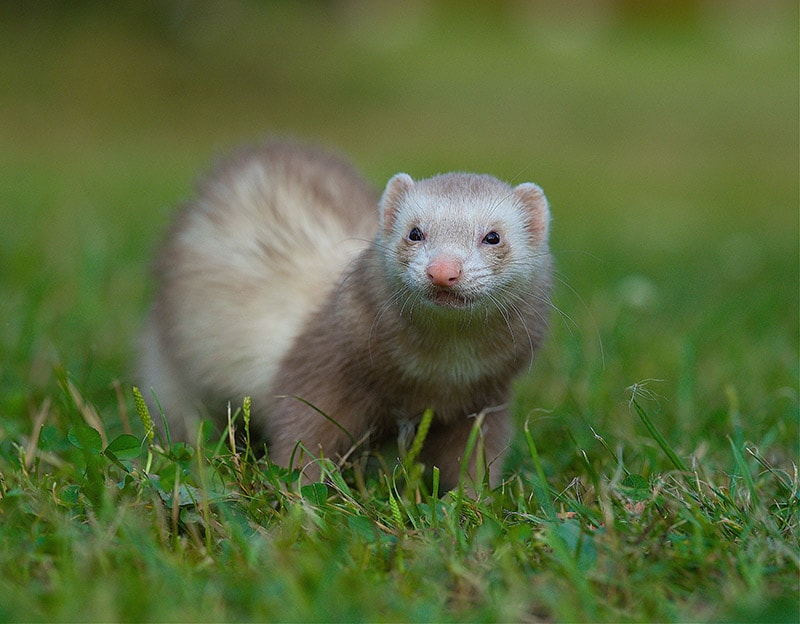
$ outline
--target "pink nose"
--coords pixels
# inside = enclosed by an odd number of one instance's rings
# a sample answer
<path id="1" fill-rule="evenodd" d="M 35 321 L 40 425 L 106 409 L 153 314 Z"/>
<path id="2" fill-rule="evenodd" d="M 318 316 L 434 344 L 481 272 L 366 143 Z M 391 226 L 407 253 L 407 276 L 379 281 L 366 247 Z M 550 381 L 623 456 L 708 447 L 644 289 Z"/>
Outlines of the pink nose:
<path id="1" fill-rule="evenodd" d="M 433 259 L 427 267 L 427 273 L 429 278 L 434 285 L 441 287 L 453 287 L 459 280 L 462 273 L 462 265 L 460 261 L 453 258 L 439 257 Z"/>

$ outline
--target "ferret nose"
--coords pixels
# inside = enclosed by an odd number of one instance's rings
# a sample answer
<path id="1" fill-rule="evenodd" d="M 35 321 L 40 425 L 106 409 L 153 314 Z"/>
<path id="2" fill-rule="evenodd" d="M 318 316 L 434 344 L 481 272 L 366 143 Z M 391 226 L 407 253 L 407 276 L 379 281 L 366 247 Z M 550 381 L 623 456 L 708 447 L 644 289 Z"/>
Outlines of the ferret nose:
<path id="1" fill-rule="evenodd" d="M 434 258 L 429 264 L 427 268 L 427 273 L 428 277 L 433 284 L 440 287 L 452 287 L 458 282 L 462 274 L 462 264 L 459 260 L 452 258 Z"/>

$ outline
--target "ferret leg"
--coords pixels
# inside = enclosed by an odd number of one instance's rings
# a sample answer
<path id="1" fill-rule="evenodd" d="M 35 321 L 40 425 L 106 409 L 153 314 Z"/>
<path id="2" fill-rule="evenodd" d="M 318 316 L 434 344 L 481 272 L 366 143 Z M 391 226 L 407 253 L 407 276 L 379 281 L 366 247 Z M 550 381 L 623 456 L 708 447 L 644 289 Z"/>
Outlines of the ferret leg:
<path id="1" fill-rule="evenodd" d="M 426 439 L 421 455 L 422 461 L 430 468 L 437 466 L 440 472 L 440 483 L 443 488 L 452 489 L 457 486 L 468 439 L 477 421 L 472 417 L 466 417 L 437 428 L 433 426 Z M 504 460 L 511 436 L 511 428 L 507 411 L 503 409 L 486 413 L 477 442 L 469 459 L 467 474 L 467 485 L 485 472 L 484 465 L 488 468 L 489 481 L 490 487 L 495 487 L 500 483 Z"/>
<path id="2" fill-rule="evenodd" d="M 302 468 L 305 482 L 318 481 L 321 473 L 317 460 L 321 457 L 336 461 L 349 450 L 354 443 L 350 436 L 358 437 L 364 431 L 346 432 L 327 419 L 321 414 L 305 405 L 299 403 L 295 405 L 284 404 L 279 407 L 288 409 L 278 409 L 270 415 L 267 428 L 268 448 L 270 459 L 276 464 L 286 467 Z"/>

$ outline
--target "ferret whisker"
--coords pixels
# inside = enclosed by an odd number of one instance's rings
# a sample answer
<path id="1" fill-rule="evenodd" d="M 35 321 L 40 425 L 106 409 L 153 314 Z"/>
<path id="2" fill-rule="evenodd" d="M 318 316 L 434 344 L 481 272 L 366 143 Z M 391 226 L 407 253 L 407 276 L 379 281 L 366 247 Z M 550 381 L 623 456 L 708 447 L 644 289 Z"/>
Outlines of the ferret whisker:
<path id="1" fill-rule="evenodd" d="M 596 261 L 601 264 L 605 264 L 606 260 L 594 253 L 585 250 L 575 249 L 559 249 L 555 250 L 560 257 L 566 254 L 572 254 L 581 255 Z"/>
<path id="2" fill-rule="evenodd" d="M 509 183 L 514 184 L 521 177 L 523 170 L 524 172 L 524 167 L 521 167 L 514 175 L 509 178 Z"/>
<path id="3" fill-rule="evenodd" d="M 506 195 L 498 197 L 494 203 L 489 206 L 488 211 L 489 215 L 494 215 L 497 209 L 503 204 L 511 197 L 514 195 L 514 191 L 512 188 Z"/>
<path id="4" fill-rule="evenodd" d="M 534 362 L 534 351 L 535 353 L 534 339 L 521 311 L 517 306 L 513 306 L 514 311 L 517 313 L 528 340 L 529 352 L 528 372 L 530 373 Z M 542 322 L 546 325 L 548 319 L 542 319 Z M 537 311 L 537 315 L 541 316 Z"/>
<path id="5" fill-rule="evenodd" d="M 575 319 L 558 306 L 552 302 L 550 298 L 545 294 L 530 293 L 532 297 L 548 306 L 551 310 L 555 311 L 562 320 L 565 326 L 570 333 L 570 335 L 575 335 L 574 331 L 580 331 L 580 328 Z"/>
<path id="6" fill-rule="evenodd" d="M 597 339 L 600 352 L 602 370 L 605 370 L 605 355 L 603 343 L 599 328 L 590 308 L 586 302 L 576 290 L 567 282 L 565 278 L 562 278 L 558 272 L 553 272 L 553 278 L 569 290 L 579 301 L 582 306 L 587 312 Z M 576 328 L 578 327 L 577 323 L 569 317 L 572 321 Z M 551 306 L 560 312 L 562 312 L 554 306 L 551 301 Z"/>
<path id="7" fill-rule="evenodd" d="M 490 300 L 495 306 L 502 318 L 507 329 L 513 345 L 516 347 L 516 336 L 512 325 L 508 308 L 509 307 L 515 311 L 517 311 L 515 305 L 505 306 L 495 297 L 490 295 Z M 519 318 L 522 319 L 522 317 L 518 314 Z"/>

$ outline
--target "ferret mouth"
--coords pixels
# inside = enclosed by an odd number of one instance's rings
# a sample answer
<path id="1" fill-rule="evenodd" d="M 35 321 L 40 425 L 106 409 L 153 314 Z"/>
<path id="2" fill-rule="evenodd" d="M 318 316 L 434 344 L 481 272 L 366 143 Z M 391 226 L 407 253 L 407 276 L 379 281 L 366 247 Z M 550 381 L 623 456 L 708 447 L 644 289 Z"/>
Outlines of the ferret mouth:
<path id="1" fill-rule="evenodd" d="M 470 302 L 466 297 L 451 290 L 439 288 L 433 291 L 428 295 L 428 299 L 434 304 L 441 307 L 452 308 L 460 308 L 467 307 Z"/>

